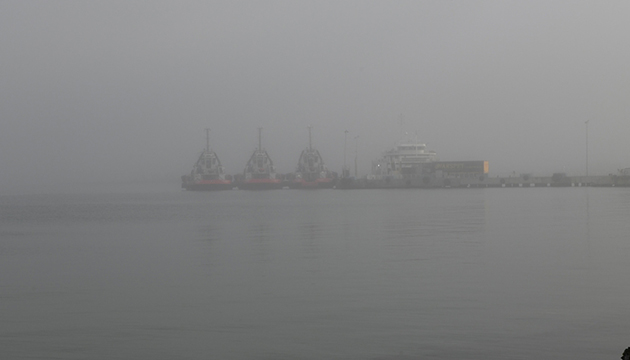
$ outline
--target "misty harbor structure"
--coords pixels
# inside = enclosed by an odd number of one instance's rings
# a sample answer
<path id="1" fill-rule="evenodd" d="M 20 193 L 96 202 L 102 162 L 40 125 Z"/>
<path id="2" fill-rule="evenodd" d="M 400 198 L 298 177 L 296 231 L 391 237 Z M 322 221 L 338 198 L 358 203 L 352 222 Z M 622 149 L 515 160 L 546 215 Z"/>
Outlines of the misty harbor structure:
<path id="1" fill-rule="evenodd" d="M 452 186 L 453 179 L 472 178 L 482 179 L 488 176 L 488 161 L 439 161 L 437 154 L 434 150 L 428 150 L 426 145 L 415 138 L 407 138 L 399 141 L 393 149 L 387 151 L 378 159 L 372 162 L 372 169 L 371 174 L 363 178 L 344 179 L 340 184 L 340 188 L 423 188 Z"/>
<path id="2" fill-rule="evenodd" d="M 283 184 L 280 176 L 276 174 L 276 170 L 272 160 L 268 153 L 262 146 L 262 128 L 258 128 L 258 147 L 252 154 L 245 167 L 243 176 L 236 179 L 236 185 L 239 189 L 256 190 L 278 189 L 282 188 Z"/>
<path id="3" fill-rule="evenodd" d="M 510 188 L 607 186 L 630 187 L 630 168 L 620 169 L 617 173 L 604 176 L 570 176 L 564 173 L 556 173 L 549 176 L 534 176 L 529 174 L 495 177 L 489 176 L 489 162 L 485 160 L 471 161 L 440 161 L 435 151 L 427 149 L 426 144 L 420 142 L 416 139 L 406 139 L 399 141 L 393 149 L 384 152 L 380 158 L 372 162 L 371 174 L 361 177 L 350 177 L 348 173 L 343 177 L 339 178 L 336 173 L 327 169 L 319 152 L 312 144 L 311 126 L 309 126 L 309 146 L 301 152 L 295 173 L 283 175 L 276 173 L 275 167 L 269 155 L 262 146 L 262 128 L 258 128 L 258 146 L 250 157 L 243 173 L 232 177 L 224 173 L 224 169 L 217 155 L 210 147 L 209 130 L 206 128 L 206 148 L 201 153 L 190 174 L 182 176 L 182 189 L 198 191 L 240 189 L 279 189 L 283 188 L 304 189 L 318 188 L 361 189 L 432 188 L 466 188 L 497 187 Z"/>
<path id="4" fill-rule="evenodd" d="M 295 174 L 288 174 L 286 179 L 287 183 L 290 188 L 302 189 L 325 188 L 331 188 L 335 186 L 337 178 L 336 173 L 329 171 L 325 165 L 321 155 L 317 149 L 313 147 L 312 142 L 311 126 L 308 127 L 309 139 L 309 146 L 301 152 Z"/>
<path id="5" fill-rule="evenodd" d="M 224 169 L 216 153 L 210 149 L 209 133 L 210 129 L 206 129 L 206 147 L 199 156 L 190 174 L 182 176 L 182 189 L 200 191 L 223 190 L 231 189 L 232 185 L 231 176 L 224 174 Z"/>

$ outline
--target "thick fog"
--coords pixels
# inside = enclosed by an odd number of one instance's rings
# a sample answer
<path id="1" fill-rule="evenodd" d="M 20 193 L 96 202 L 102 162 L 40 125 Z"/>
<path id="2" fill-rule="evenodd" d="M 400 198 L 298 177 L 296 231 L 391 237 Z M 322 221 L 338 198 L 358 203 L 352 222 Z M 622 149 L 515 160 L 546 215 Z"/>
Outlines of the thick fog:
<path id="1" fill-rule="evenodd" d="M 2 1 L 0 9 L 0 194 L 64 192 L 79 188 L 132 184 L 170 184 L 177 189 L 180 176 L 188 173 L 205 145 L 205 128 L 211 128 L 211 143 L 229 174 L 241 173 L 257 142 L 257 127 L 263 127 L 263 143 L 281 173 L 294 172 L 301 150 L 309 144 L 307 126 L 313 125 L 313 141 L 331 170 L 340 172 L 344 159 L 344 133 L 347 129 L 347 163 L 357 155 L 360 175 L 369 173 L 371 161 L 398 142 L 404 132 L 416 135 L 443 160 L 488 160 L 491 176 L 525 173 L 548 175 L 556 171 L 581 176 L 585 171 L 587 120 L 590 175 L 605 175 L 630 166 L 630 1 L 439 1 L 377 2 L 355 1 L 176 2 L 140 1 Z"/>

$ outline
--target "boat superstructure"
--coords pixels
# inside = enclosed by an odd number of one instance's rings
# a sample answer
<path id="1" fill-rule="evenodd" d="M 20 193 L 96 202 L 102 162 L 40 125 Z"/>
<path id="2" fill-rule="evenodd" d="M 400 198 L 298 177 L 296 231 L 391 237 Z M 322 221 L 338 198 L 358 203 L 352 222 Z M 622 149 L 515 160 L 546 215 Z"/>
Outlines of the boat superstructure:
<path id="1" fill-rule="evenodd" d="M 233 188 L 231 179 L 228 179 L 224 173 L 224 169 L 216 153 L 210 149 L 209 138 L 209 129 L 206 129 L 206 147 L 202 153 L 201 153 L 190 174 L 182 176 L 182 188 L 189 190 L 224 190 Z"/>
<path id="2" fill-rule="evenodd" d="M 411 175 L 419 173 L 423 164 L 430 163 L 438 160 L 436 151 L 431 150 L 427 150 L 426 145 L 415 139 L 405 139 L 398 142 L 395 148 L 385 152 L 380 159 L 373 161 L 372 168 L 372 175 L 376 177 L 383 176 L 387 176 L 395 178 L 401 178 L 407 175 Z"/>
<path id="3" fill-rule="evenodd" d="M 332 188 L 335 183 L 335 177 L 333 173 L 327 169 L 319 152 L 319 151 L 312 146 L 312 141 L 311 126 L 308 127 L 309 135 L 309 146 L 301 152 L 298 162 L 297 168 L 294 179 L 290 182 L 290 187 L 295 188 Z"/>
<path id="4" fill-rule="evenodd" d="M 237 185 L 241 189 L 277 189 L 282 187 L 282 183 L 275 171 L 276 171 L 272 161 L 266 150 L 262 148 L 262 142 L 261 138 L 262 128 L 258 128 L 258 148 L 254 151 L 246 165 L 243 175 Z"/>

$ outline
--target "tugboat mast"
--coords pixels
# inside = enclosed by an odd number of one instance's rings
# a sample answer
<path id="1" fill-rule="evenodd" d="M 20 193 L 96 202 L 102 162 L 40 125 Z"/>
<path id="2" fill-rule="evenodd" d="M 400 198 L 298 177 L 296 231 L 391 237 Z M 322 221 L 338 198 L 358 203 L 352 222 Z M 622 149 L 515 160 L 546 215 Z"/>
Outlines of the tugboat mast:
<path id="1" fill-rule="evenodd" d="M 308 127 L 309 135 L 309 151 L 312 151 L 312 147 L 311 132 L 312 126 L 309 125 Z"/>
<path id="2" fill-rule="evenodd" d="M 204 129 L 206 130 L 206 153 L 210 153 L 209 140 L 209 135 L 210 129 L 208 128 Z"/>

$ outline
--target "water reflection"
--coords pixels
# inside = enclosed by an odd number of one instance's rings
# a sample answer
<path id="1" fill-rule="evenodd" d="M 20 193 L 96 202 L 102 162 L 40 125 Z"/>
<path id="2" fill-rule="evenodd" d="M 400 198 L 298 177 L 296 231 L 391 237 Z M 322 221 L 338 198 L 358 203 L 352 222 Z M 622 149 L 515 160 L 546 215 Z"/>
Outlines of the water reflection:
<path id="1" fill-rule="evenodd" d="M 199 229 L 199 233 L 201 241 L 204 242 L 210 243 L 218 241 L 220 238 L 220 234 L 217 228 L 211 225 L 207 225 L 200 228 Z"/>
<path id="2" fill-rule="evenodd" d="M 308 222 L 310 223 L 303 223 L 299 225 L 300 233 L 300 239 L 303 239 L 311 241 L 315 240 L 322 237 L 323 228 L 321 224 Z"/>
<path id="3" fill-rule="evenodd" d="M 415 208 L 408 209 L 404 212 L 399 211 L 395 212 L 395 216 L 384 217 L 380 219 L 380 228 L 387 239 L 397 239 L 418 240 L 424 238 L 446 237 L 451 239 L 466 240 L 472 239 L 471 235 L 482 232 L 486 223 L 486 204 L 484 196 L 463 203 L 445 204 L 422 204 Z"/>
<path id="4" fill-rule="evenodd" d="M 321 258 L 324 245 L 322 244 L 324 228 L 321 223 L 306 222 L 300 224 L 298 228 L 299 230 L 298 240 L 300 241 L 301 245 L 302 259 L 314 260 L 315 259 Z"/>
<path id="5" fill-rule="evenodd" d="M 266 242 L 270 240 L 271 229 L 269 223 L 255 223 L 247 225 L 247 235 L 248 239 L 254 240 L 259 243 Z"/>
<path id="6" fill-rule="evenodd" d="M 585 187 L 586 201 L 586 218 L 585 223 L 586 231 L 586 235 L 585 239 L 587 256 L 588 257 L 590 258 L 591 250 L 591 236 L 590 213 L 590 194 L 589 187 Z"/>
<path id="7" fill-rule="evenodd" d="M 151 201 L 151 206 L 115 207 L 121 214 L 104 223 L 93 220 L 47 224 L 41 215 L 24 224 L 0 218 L 1 298 L 7 300 L 0 315 L 3 320 L 1 348 L 15 357 L 43 356 L 19 345 L 41 341 L 39 334 L 51 335 L 49 344 L 69 343 L 86 350 L 75 357 L 96 358 L 108 344 L 99 342 L 121 332 L 134 339 L 124 344 L 121 355 L 132 358 L 149 350 L 155 358 L 166 350 L 191 359 L 211 348 L 216 358 L 288 358 L 312 359 L 331 358 L 371 359 L 442 358 L 499 359 L 521 357 L 609 358 L 624 342 L 624 326 L 630 319 L 627 309 L 629 267 L 628 262 L 627 215 L 630 210 L 630 193 L 623 189 L 516 189 L 409 191 L 234 193 L 213 194 L 212 203 L 204 199 L 173 204 L 179 216 L 170 217 L 169 202 Z M 111 201 L 107 198 L 88 213 L 99 220 Z M 13 250 L 27 246 L 40 252 L 29 259 Z M 47 357 L 63 357 L 69 353 L 50 347 Z M 89 331 L 96 323 L 103 333 Z"/>

